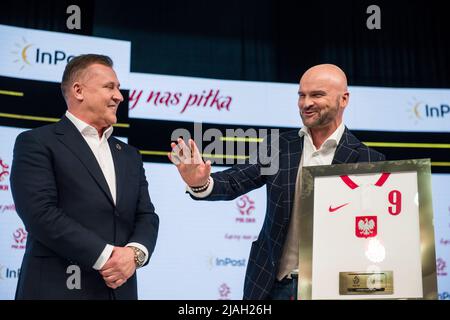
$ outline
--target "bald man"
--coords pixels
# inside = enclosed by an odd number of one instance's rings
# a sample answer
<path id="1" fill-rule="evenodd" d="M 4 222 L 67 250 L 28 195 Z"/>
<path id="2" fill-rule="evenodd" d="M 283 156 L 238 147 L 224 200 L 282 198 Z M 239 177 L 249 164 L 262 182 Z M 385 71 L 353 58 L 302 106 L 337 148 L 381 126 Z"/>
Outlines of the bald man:
<path id="1" fill-rule="evenodd" d="M 257 241 L 252 244 L 244 285 L 244 299 L 280 299 L 295 300 L 297 295 L 299 233 L 297 227 L 299 203 L 295 201 L 300 190 L 300 178 L 302 166 L 324 165 L 346 163 L 381 161 L 385 159 L 383 155 L 362 144 L 343 124 L 343 113 L 349 101 L 349 95 L 345 73 L 339 67 L 329 64 L 321 64 L 308 69 L 300 79 L 298 107 L 304 127 L 299 130 L 295 130 L 284 133 L 277 137 L 268 137 L 268 139 L 279 139 L 279 170 L 274 174 L 265 176 L 262 163 L 237 165 L 227 170 L 211 174 L 211 161 L 203 162 L 195 142 L 190 140 L 189 145 L 194 161 L 190 160 L 181 150 L 188 150 L 183 139 L 171 144 L 174 156 L 170 152 L 169 157 L 176 165 L 181 176 L 186 183 L 193 199 L 200 200 L 231 200 L 266 184 L 268 201 L 265 220 Z"/>

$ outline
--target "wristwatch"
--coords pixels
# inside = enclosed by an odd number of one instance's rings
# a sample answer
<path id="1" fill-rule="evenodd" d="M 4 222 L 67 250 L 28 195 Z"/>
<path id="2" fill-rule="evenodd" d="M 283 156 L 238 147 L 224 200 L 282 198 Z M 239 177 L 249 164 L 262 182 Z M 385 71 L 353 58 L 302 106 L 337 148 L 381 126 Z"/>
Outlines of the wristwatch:
<path id="1" fill-rule="evenodd" d="M 134 250 L 134 258 L 136 266 L 136 268 L 142 267 L 144 263 L 145 259 L 145 254 L 142 250 L 138 248 L 133 246 L 128 246 Z"/>

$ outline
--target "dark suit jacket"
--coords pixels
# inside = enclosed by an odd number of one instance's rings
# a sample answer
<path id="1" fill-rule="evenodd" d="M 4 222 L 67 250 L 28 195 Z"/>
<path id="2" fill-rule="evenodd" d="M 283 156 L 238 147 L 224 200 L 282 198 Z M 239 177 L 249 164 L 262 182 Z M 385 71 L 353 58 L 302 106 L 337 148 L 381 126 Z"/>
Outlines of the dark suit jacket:
<path id="1" fill-rule="evenodd" d="M 155 247 L 159 223 L 149 196 L 148 187 L 140 154 L 136 149 L 112 137 L 108 139 L 115 167 L 117 195 L 115 205 L 103 174 L 95 157 L 85 140 L 69 119 L 64 116 L 58 123 L 27 131 L 18 136 L 14 148 L 14 155 L 11 173 L 11 188 L 17 212 L 29 233 L 16 293 L 16 299 L 137 299 L 137 288 L 136 275 L 132 276 L 124 285 L 115 290 L 108 288 L 98 271 L 92 268 L 96 261 L 107 244 L 123 246 L 130 242 L 137 242 L 145 246 L 151 255 Z M 68 290 L 66 282 L 73 273 L 67 273 L 68 265 L 79 265 L 81 272 L 81 289 Z"/>
<path id="2" fill-rule="evenodd" d="M 303 146 L 303 140 L 296 129 L 280 135 L 279 146 L 279 169 L 274 175 L 261 175 L 262 164 L 255 164 L 237 165 L 227 170 L 212 174 L 214 181 L 214 187 L 211 194 L 203 200 L 231 200 L 265 184 L 267 189 L 267 210 L 262 229 L 257 240 L 252 245 L 246 275 L 244 287 L 244 299 L 266 299 L 273 285 L 278 268 L 278 265 L 288 228 L 293 205 L 296 182 Z M 380 161 L 384 160 L 384 155 L 373 150 L 362 144 L 346 127 L 344 133 L 338 145 L 332 163 L 332 164 Z"/>

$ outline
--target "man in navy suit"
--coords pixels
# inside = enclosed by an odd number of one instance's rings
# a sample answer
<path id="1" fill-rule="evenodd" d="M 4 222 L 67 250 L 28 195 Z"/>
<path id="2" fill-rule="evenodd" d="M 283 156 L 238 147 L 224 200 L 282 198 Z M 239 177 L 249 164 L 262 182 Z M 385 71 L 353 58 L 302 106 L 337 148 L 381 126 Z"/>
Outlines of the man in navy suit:
<path id="1" fill-rule="evenodd" d="M 349 100 L 346 77 L 343 71 L 335 65 L 325 64 L 315 66 L 306 71 L 300 79 L 298 107 L 304 127 L 299 130 L 284 133 L 277 137 L 268 137 L 272 139 L 278 139 L 279 150 L 270 150 L 273 158 L 275 153 L 279 161 L 278 171 L 268 174 L 264 164 L 260 162 L 237 165 L 227 170 L 211 174 L 211 161 L 203 162 L 195 142 L 189 139 L 189 148 L 181 138 L 171 145 L 173 154 L 169 152 L 169 158 L 175 163 L 193 198 L 199 200 L 231 200 L 261 186 L 266 185 L 267 191 L 267 210 L 264 223 L 258 238 L 252 245 L 244 285 L 244 299 L 295 299 L 297 292 L 299 235 L 297 225 L 299 203 L 295 202 L 295 194 L 300 192 L 300 171 L 303 166 L 379 161 L 384 160 L 384 156 L 362 144 L 343 124 L 343 114 Z"/>
<path id="2" fill-rule="evenodd" d="M 137 299 L 136 269 L 147 264 L 156 244 L 159 222 L 150 199 L 142 161 L 138 150 L 111 136 L 118 106 L 123 99 L 111 59 L 107 56 L 88 54 L 73 58 L 66 66 L 61 86 L 68 108 L 66 113 L 58 123 L 27 131 L 18 136 L 15 145 L 11 176 L 11 188 L 17 211 L 29 233 L 16 293 L 16 299 Z"/>

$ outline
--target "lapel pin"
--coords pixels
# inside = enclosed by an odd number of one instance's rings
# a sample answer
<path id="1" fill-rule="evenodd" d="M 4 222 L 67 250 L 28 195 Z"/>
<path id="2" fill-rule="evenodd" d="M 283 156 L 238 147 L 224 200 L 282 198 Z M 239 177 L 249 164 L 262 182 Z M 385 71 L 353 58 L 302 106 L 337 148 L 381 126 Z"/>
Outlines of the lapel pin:
<path id="1" fill-rule="evenodd" d="M 117 143 L 116 145 L 116 149 L 120 151 L 122 149 L 120 145 L 120 144 Z"/>

